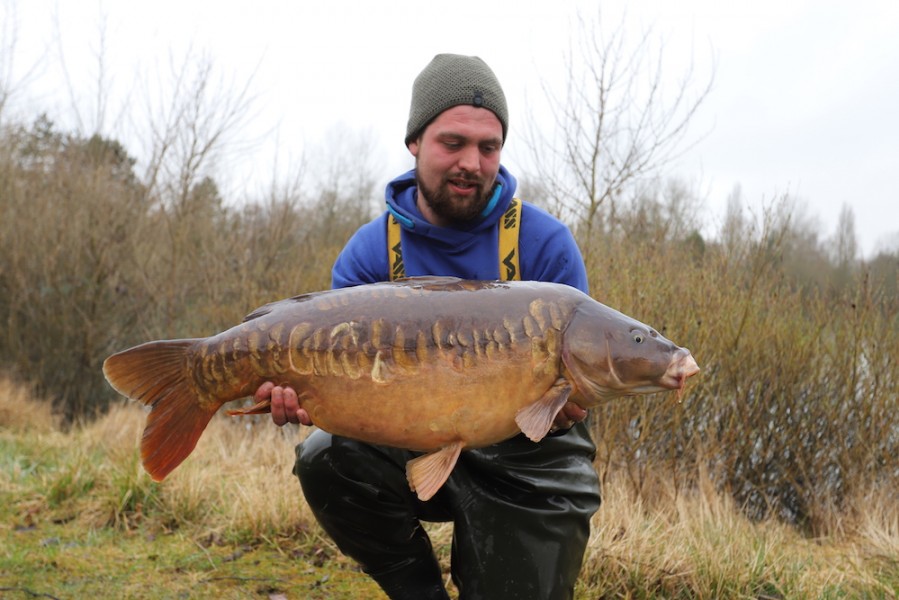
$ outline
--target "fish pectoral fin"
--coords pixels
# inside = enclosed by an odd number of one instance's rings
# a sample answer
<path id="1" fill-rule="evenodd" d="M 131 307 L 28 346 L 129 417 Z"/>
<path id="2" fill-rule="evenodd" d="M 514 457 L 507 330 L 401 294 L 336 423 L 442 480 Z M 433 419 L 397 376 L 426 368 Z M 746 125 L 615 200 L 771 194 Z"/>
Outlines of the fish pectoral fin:
<path id="1" fill-rule="evenodd" d="M 262 414 L 266 414 L 271 412 L 271 402 L 270 398 L 267 398 L 249 407 L 234 409 L 230 409 L 226 411 L 226 415 L 233 416 L 253 415 Z"/>
<path id="2" fill-rule="evenodd" d="M 530 439 L 535 442 L 542 440 L 550 430 L 556 416 L 568 400 L 572 390 L 571 384 L 565 378 L 560 378 L 536 401 L 522 408 L 516 413 L 515 420 L 522 432 Z"/>
<path id="3" fill-rule="evenodd" d="M 457 441 L 436 451 L 418 457 L 407 462 L 406 468 L 407 478 L 411 490 L 415 492 L 420 500 L 426 501 L 433 497 L 448 478 L 456 463 L 464 445 L 462 441 Z"/>

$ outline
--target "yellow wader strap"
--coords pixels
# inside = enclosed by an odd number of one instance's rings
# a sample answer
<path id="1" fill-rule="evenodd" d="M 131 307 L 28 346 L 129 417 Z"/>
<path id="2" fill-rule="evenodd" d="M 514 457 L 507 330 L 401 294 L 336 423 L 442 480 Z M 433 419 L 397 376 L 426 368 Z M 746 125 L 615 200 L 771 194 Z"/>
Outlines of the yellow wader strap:
<path id="1" fill-rule="evenodd" d="M 519 247 L 519 234 L 522 206 L 521 200 L 513 198 L 507 210 L 502 217 L 499 224 L 498 254 L 500 279 L 505 281 L 520 280 Z M 403 259 L 401 239 L 401 226 L 395 217 L 391 213 L 387 221 L 387 236 L 389 275 L 391 281 L 405 277 L 405 271 Z"/>
<path id="2" fill-rule="evenodd" d="M 500 277 L 503 281 L 516 281 L 521 279 L 519 259 L 519 234 L 522 206 L 522 202 L 517 198 L 513 198 L 507 210 L 500 221 L 499 238 L 499 255 L 500 263 L 499 267 Z"/>
<path id="3" fill-rule="evenodd" d="M 387 235 L 389 276 L 391 281 L 405 277 L 405 271 L 402 252 L 401 237 L 401 226 L 394 215 L 390 214 L 388 217 Z"/>

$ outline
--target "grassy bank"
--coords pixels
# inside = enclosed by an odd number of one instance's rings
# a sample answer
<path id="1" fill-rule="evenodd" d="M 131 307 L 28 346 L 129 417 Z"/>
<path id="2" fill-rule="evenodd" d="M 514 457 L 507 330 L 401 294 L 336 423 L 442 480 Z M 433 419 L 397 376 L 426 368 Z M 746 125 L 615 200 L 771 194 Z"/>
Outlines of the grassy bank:
<path id="1" fill-rule="evenodd" d="M 7 598 L 297 598 L 348 599 L 383 597 L 375 586 L 335 549 L 311 518 L 291 473 L 293 449 L 303 430 L 215 418 L 192 456 L 162 484 L 153 483 L 139 465 L 138 446 L 145 413 L 135 405 L 116 406 L 108 415 L 89 424 L 62 432 L 46 404 L 32 399 L 27 389 L 0 381 L 0 597 Z M 753 523 L 708 484 L 680 490 L 659 473 L 638 497 L 622 474 L 607 472 L 603 506 L 595 518 L 591 542 L 577 591 L 577 598 L 891 598 L 899 594 L 899 503 L 891 493 L 871 494 L 843 523 L 842 532 L 821 540 L 804 537 L 795 528 L 772 521 Z M 451 527 L 437 524 L 431 530 L 443 566 L 448 569 Z"/>

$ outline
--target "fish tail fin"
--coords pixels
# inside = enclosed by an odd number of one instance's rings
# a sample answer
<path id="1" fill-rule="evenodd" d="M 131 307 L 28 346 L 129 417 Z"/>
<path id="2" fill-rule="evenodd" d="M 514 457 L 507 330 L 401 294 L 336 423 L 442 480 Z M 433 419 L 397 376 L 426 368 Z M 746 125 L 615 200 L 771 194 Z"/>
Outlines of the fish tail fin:
<path id="1" fill-rule="evenodd" d="M 141 441 L 141 454 L 143 466 L 155 481 L 161 481 L 191 453 L 219 404 L 203 401 L 188 376 L 188 360 L 192 353 L 192 348 L 198 340 L 194 339 L 149 342 L 115 354 L 106 359 L 103 366 L 104 375 L 112 387 L 122 395 L 151 407 Z"/>

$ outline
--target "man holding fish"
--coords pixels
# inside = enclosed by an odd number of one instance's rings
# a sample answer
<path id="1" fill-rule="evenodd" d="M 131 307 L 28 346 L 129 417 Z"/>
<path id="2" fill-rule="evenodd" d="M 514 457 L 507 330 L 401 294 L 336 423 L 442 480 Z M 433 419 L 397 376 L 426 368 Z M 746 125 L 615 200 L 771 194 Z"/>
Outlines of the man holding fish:
<path id="1" fill-rule="evenodd" d="M 595 447 L 583 422 L 588 413 L 572 401 L 560 409 L 550 433 L 537 444 L 521 434 L 496 445 L 463 451 L 446 483 L 426 502 L 408 487 L 405 464 L 419 453 L 360 442 L 316 429 L 297 449 L 296 473 L 315 517 L 344 553 L 355 559 L 392 599 L 448 598 L 439 567 L 421 521 L 453 521 L 452 577 L 463 599 L 530 599 L 571 598 L 588 539 L 591 518 L 600 505 L 599 483 L 593 464 Z M 436 56 L 415 79 L 405 142 L 415 161 L 415 169 L 391 181 L 386 190 L 387 211 L 355 233 L 334 263 L 332 285 L 341 288 L 411 276 L 454 276 L 469 280 L 517 279 L 563 283 L 587 293 L 588 284 L 583 260 L 567 226 L 535 206 L 515 200 L 516 179 L 499 163 L 508 128 L 508 111 L 503 91 L 492 70 L 480 58 L 444 54 Z M 287 423 L 314 424 L 293 389 L 265 382 L 254 395 L 257 401 L 271 400 L 272 419 L 279 426 Z M 506 252 L 499 234 L 505 224 L 517 237 Z"/>
<path id="2" fill-rule="evenodd" d="M 310 508 L 343 552 L 357 560 L 392 598 L 447 598 L 440 571 L 421 521 L 453 521 L 452 575 L 462 598 L 571 598 L 587 541 L 590 519 L 599 506 L 598 480 L 592 464 L 595 448 L 583 422 L 587 409 L 625 396 L 683 389 L 687 379 L 700 370 L 690 351 L 669 341 L 652 328 L 588 296 L 584 265 L 568 228 L 545 212 L 512 197 L 516 181 L 499 163 L 508 123 L 505 100 L 493 73 L 479 58 L 439 54 L 415 81 L 406 142 L 417 168 L 388 184 L 386 213 L 358 230 L 333 265 L 333 290 L 309 293 L 261 306 L 236 325 L 209 337 L 149 341 L 110 355 L 102 367 L 109 384 L 123 395 L 150 407 L 141 442 L 142 465 L 159 482 L 189 457 L 211 418 L 227 403 L 255 393 L 256 405 L 227 411 L 231 415 L 272 412 L 275 424 L 300 423 L 319 427 L 297 449 L 295 470 Z"/>

